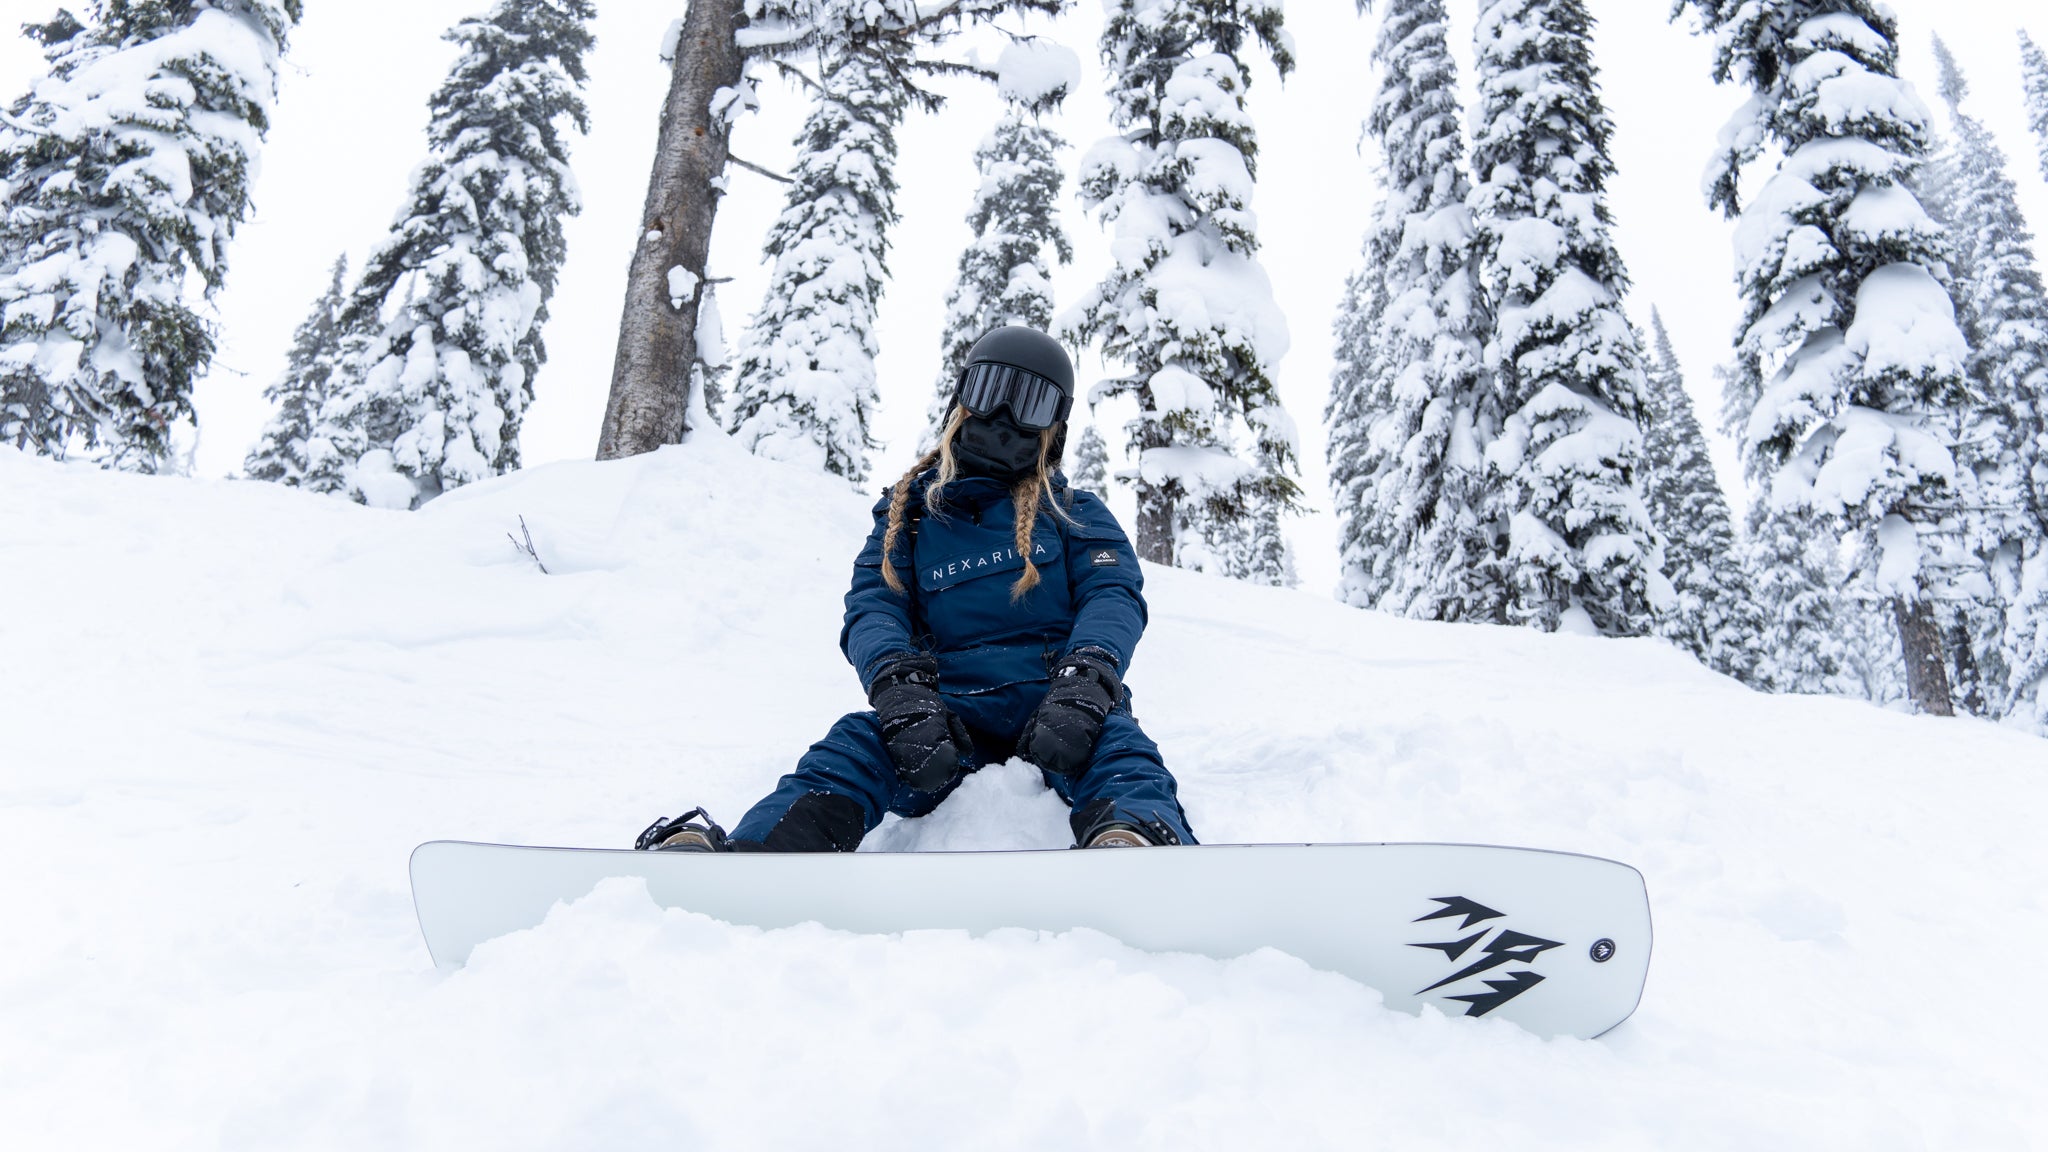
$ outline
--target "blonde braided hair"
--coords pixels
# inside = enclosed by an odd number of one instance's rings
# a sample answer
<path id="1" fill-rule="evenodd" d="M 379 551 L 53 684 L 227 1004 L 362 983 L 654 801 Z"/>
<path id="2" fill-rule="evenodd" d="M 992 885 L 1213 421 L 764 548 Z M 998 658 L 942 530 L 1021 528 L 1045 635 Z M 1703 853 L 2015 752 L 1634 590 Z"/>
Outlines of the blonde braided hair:
<path id="1" fill-rule="evenodd" d="M 935 514 L 942 510 L 945 487 L 958 477 L 958 465 L 953 453 L 954 438 L 967 417 L 965 409 L 956 405 L 936 449 L 920 458 L 892 487 L 884 535 L 882 575 L 886 585 L 901 596 L 908 592 L 891 559 L 902 532 L 911 488 L 916 478 L 937 464 L 940 474 L 924 493 L 925 506 Z M 1041 574 L 1031 558 L 1032 533 L 1040 507 L 1050 507 L 1055 514 L 1073 523 L 1071 515 L 1054 497 L 1049 456 L 1058 430 L 1051 427 L 1040 432 L 1039 458 L 1034 476 L 1022 478 L 1011 488 L 1016 527 L 1013 546 L 1024 562 L 1024 570 L 1011 589 L 1011 600 L 1015 603 L 1041 582 Z"/>

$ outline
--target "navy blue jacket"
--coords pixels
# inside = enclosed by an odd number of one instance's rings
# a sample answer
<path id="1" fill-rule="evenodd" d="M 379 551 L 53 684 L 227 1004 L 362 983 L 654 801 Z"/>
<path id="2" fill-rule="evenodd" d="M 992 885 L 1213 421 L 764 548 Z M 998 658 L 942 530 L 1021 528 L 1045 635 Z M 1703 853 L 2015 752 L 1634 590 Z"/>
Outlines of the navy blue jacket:
<path id="1" fill-rule="evenodd" d="M 889 501 L 886 495 L 875 505 L 873 530 L 854 567 L 840 646 L 867 689 L 879 668 L 897 655 L 928 650 L 938 658 L 940 693 L 969 726 L 1013 736 L 1044 696 L 1054 664 L 1069 650 L 1088 646 L 1110 652 L 1124 671 L 1148 619 L 1136 553 L 1102 500 L 1055 480 L 1055 496 L 1068 515 L 1063 519 L 1042 504 L 1033 530 L 1032 555 L 1042 582 L 1016 602 L 1010 596 L 1024 563 L 1015 548 L 1015 512 L 1008 486 L 986 478 L 962 477 L 947 487 L 943 508 L 925 513 L 912 558 L 907 524 L 890 559 L 905 582 L 916 581 L 914 595 L 897 594 L 884 583 L 880 570 Z M 910 497 L 915 507 L 935 470 L 917 479 Z"/>

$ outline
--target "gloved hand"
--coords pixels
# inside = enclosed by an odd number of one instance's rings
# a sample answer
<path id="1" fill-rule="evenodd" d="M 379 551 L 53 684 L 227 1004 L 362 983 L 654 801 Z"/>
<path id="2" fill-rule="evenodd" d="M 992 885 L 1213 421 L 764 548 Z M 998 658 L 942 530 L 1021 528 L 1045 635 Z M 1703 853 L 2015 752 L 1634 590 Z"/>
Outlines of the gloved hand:
<path id="1" fill-rule="evenodd" d="M 1017 745 L 1018 754 L 1049 773 L 1069 777 L 1078 776 L 1089 763 L 1105 717 L 1123 697 L 1114 657 L 1101 649 L 1083 648 L 1068 654 L 1054 670 L 1050 689 L 1023 729 Z"/>
<path id="2" fill-rule="evenodd" d="M 937 690 L 937 662 L 931 656 L 913 655 L 898 659 L 881 668 L 871 683 L 868 699 L 880 718 L 884 740 L 900 780 L 913 789 L 926 792 L 938 791 L 961 766 L 971 751 L 971 740 L 963 723 L 945 705 Z"/>

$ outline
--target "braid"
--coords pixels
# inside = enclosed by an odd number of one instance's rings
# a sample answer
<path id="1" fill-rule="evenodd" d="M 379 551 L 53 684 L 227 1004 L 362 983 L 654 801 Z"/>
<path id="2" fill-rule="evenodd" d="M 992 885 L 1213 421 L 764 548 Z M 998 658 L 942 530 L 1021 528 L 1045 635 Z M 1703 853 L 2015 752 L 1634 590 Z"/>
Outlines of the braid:
<path id="1" fill-rule="evenodd" d="M 1015 513 L 1014 548 L 1024 560 L 1023 572 L 1012 587 L 1010 599 L 1015 602 L 1021 599 L 1042 580 L 1039 571 L 1031 558 L 1032 531 L 1034 527 L 1040 502 L 1040 484 L 1038 476 L 1020 480 L 1013 489 L 1013 505 Z"/>
<path id="2" fill-rule="evenodd" d="M 1042 503 L 1051 507 L 1055 515 L 1072 522 L 1072 517 L 1054 497 L 1049 466 L 1050 449 L 1055 437 L 1054 430 L 1048 429 L 1041 433 L 1040 457 L 1036 475 L 1019 481 L 1013 489 L 1013 504 L 1016 526 L 1014 548 L 1024 559 L 1024 571 L 1012 586 L 1011 601 L 1019 600 L 1042 581 L 1039 570 L 1031 558 L 1032 532 Z"/>
<path id="3" fill-rule="evenodd" d="M 906 588 L 893 563 L 893 554 L 903 528 L 910 490 L 914 479 L 938 460 L 937 450 L 922 456 L 892 487 L 882 548 L 882 574 L 885 584 L 893 591 L 901 595 L 906 593 Z"/>
<path id="4" fill-rule="evenodd" d="M 965 418 L 964 409 L 956 408 L 951 419 L 941 434 L 939 447 L 925 454 L 898 479 L 891 491 L 882 551 L 883 555 L 882 572 L 885 584 L 899 595 L 907 594 L 907 589 L 896 572 L 892 557 L 903 527 L 911 487 L 917 477 L 936 464 L 941 471 L 937 481 L 926 490 L 925 501 L 927 508 L 936 508 L 941 503 L 944 486 L 954 478 L 957 468 L 951 453 L 952 436 Z"/>

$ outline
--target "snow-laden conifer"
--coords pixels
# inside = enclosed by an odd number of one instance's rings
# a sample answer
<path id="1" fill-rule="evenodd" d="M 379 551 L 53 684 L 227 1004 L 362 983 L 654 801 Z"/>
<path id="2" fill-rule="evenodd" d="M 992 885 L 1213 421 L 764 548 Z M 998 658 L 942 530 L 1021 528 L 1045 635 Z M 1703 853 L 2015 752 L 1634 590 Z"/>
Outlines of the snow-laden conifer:
<path id="1" fill-rule="evenodd" d="M 1091 493 L 1106 500 L 1108 496 L 1108 462 L 1106 445 L 1095 424 L 1091 421 L 1084 426 L 1075 448 L 1074 465 L 1069 482 L 1074 488 Z"/>
<path id="2" fill-rule="evenodd" d="M 1958 491 L 1966 543 L 1985 571 L 1981 586 L 1945 605 L 1956 699 L 1971 710 L 2000 716 L 2015 705 L 2031 723 L 2048 722 L 2040 667 L 2028 668 L 2032 678 L 2015 681 L 2013 671 L 2031 665 L 2048 629 L 2048 603 L 2027 599 L 2023 569 L 2048 543 L 2048 299 L 2029 228 L 2003 153 L 1988 129 L 1962 109 L 1969 88 L 1953 56 L 1937 36 L 1934 43 L 1941 72 L 1940 92 L 1951 113 L 1953 132 L 1927 185 L 1929 207 L 1950 232 L 1954 298 L 1971 349 L 1967 368 L 1974 392 L 1949 423 L 1958 462 Z"/>
<path id="3" fill-rule="evenodd" d="M 1893 601 L 1914 700 L 1922 709 L 1946 715 L 1952 708 L 1931 601 L 1953 587 L 1960 554 L 1952 458 L 1941 429 L 1963 399 L 1966 343 L 1941 280 L 1945 238 L 1906 183 L 1927 148 L 1927 109 L 1896 75 L 1896 20 L 1875 0 L 1682 0 L 1715 38 L 1716 79 L 1749 85 L 1752 95 L 1725 130 L 1707 188 L 1711 203 L 1736 216 L 1736 267 L 1746 310 L 1728 393 L 1727 414 L 1762 502 L 1779 511 L 1806 509 L 1849 532 L 1857 549 L 1858 581 L 1869 595 Z M 1783 159 L 1747 205 L 1741 199 L 1742 173 L 1768 151 Z"/>
<path id="4" fill-rule="evenodd" d="M 1097 341 L 1105 358 L 1123 364 L 1124 374 L 1097 385 L 1094 397 L 1133 393 L 1140 411 L 1127 428 L 1136 466 L 1138 552 L 1147 559 L 1266 582 L 1288 579 L 1275 553 L 1273 527 L 1296 499 L 1296 432 L 1277 394 L 1272 372 L 1288 345 L 1287 328 L 1257 254 L 1257 223 L 1252 208 L 1257 136 L 1244 99 L 1249 78 L 1241 56 L 1255 40 L 1284 75 L 1294 63 L 1278 0 L 1108 0 L 1101 43 L 1117 134 L 1098 142 L 1082 159 L 1080 185 L 1084 201 L 1114 230 L 1113 265 L 1101 282 L 1061 316 L 1060 325 L 1076 339 Z"/>
<path id="5" fill-rule="evenodd" d="M 1484 360 L 1492 373 L 1491 397 L 1475 422 L 1493 435 L 1484 447 L 1489 482 L 1480 515 L 1497 535 L 1498 577 L 1507 619 L 1544 628 L 1589 627 L 1607 635 L 1648 633 L 1658 584 L 1659 545 L 1640 494 L 1640 420 L 1644 385 L 1640 350 L 1621 306 L 1627 276 L 1611 238 L 1604 190 L 1613 170 L 1607 147 L 1613 129 L 1599 97 L 1591 49 L 1592 20 L 1582 0 L 1485 0 L 1480 8 L 1475 40 L 1479 104 L 1474 113 L 1472 206 L 1483 286 L 1494 321 Z"/>
<path id="6" fill-rule="evenodd" d="M 974 235 L 959 259 L 957 277 L 947 293 L 941 365 L 920 452 L 929 450 L 954 394 L 967 355 L 975 341 L 994 328 L 1012 323 L 1045 332 L 1052 324 L 1053 308 L 1048 252 L 1063 265 L 1072 259 L 1072 244 L 1057 219 L 1057 199 L 1065 178 L 1059 161 L 1066 141 L 1038 120 L 1039 113 L 1053 109 L 1071 89 L 1079 62 L 1070 49 L 1038 41 L 1021 41 L 1007 45 L 995 68 L 1005 106 L 993 130 L 979 142 L 974 158 L 980 179 L 967 220 Z"/>
<path id="7" fill-rule="evenodd" d="M 1886 707 L 1909 700 L 1892 603 L 1862 595 L 1853 595 L 1839 600 L 1836 610 L 1837 627 L 1841 629 L 1841 673 L 1836 679 L 1832 693 L 1862 699 Z"/>
<path id="8" fill-rule="evenodd" d="M 842 40 L 827 49 L 813 106 L 800 132 L 784 211 L 770 230 L 765 251 L 773 264 L 767 293 L 742 343 L 728 420 L 732 435 L 757 454 L 845 477 L 858 488 L 865 485 L 868 473 L 869 423 L 879 401 L 875 376 L 875 318 L 886 275 L 887 229 L 894 224 L 896 133 L 910 100 L 897 75 L 908 50 L 895 44 L 870 50 Z"/>
<path id="9" fill-rule="evenodd" d="M 870 420 L 876 404 L 874 319 L 887 274 L 888 230 L 895 222 L 896 130 L 910 104 L 936 110 L 942 100 L 917 82 L 922 75 L 973 70 L 958 62 L 925 56 L 919 50 L 944 42 L 970 21 L 986 22 L 1009 12 L 1060 10 L 1062 0 L 957 0 L 938 6 L 924 0 L 751 0 L 745 40 L 752 51 L 815 50 L 820 76 L 810 83 L 814 102 L 800 134 L 785 209 L 771 229 L 764 251 L 772 263 L 770 286 L 740 345 L 728 429 L 754 452 L 845 477 L 859 488 L 867 481 Z"/>
<path id="10" fill-rule="evenodd" d="M 1447 43 L 1447 18 L 1442 0 L 1387 0 L 1373 55 L 1381 77 L 1366 129 L 1381 145 L 1388 189 L 1365 243 L 1365 266 L 1350 279 L 1337 322 L 1338 348 L 1329 408 L 1329 458 L 1340 534 L 1340 595 L 1350 603 L 1428 619 L 1494 618 L 1500 602 L 1474 599 L 1487 585 L 1480 572 L 1491 562 L 1491 541 L 1474 508 L 1484 476 L 1474 421 L 1483 375 L 1484 310 L 1476 291 L 1472 228 L 1455 68 Z"/>
<path id="11" fill-rule="evenodd" d="M 1375 607 L 1391 579 L 1397 558 L 1365 535 L 1374 518 L 1362 513 L 1372 475 L 1366 468 L 1371 433 L 1381 400 L 1371 385 L 1375 338 L 1388 301 L 1377 229 L 1369 229 L 1363 247 L 1363 266 L 1348 277 L 1333 321 L 1334 346 L 1330 393 L 1325 403 L 1326 453 L 1335 511 L 1341 569 L 1338 598 L 1362 609 Z"/>
<path id="12" fill-rule="evenodd" d="M 0 440 L 58 457 L 84 452 L 107 466 L 152 473 L 165 465 L 174 426 L 194 418 L 190 392 L 214 354 L 212 325 L 193 305 L 194 286 L 209 299 L 224 283 L 229 245 L 250 204 L 249 180 L 272 109 L 287 32 L 300 16 L 300 0 L 94 0 L 83 22 L 68 12 L 26 30 L 43 44 L 50 69 L 0 119 Z"/>
<path id="13" fill-rule="evenodd" d="M 1752 506 L 1748 521 L 1745 566 L 1753 582 L 1755 602 L 1762 621 L 1753 682 L 1773 692 L 1863 696 L 1864 691 L 1853 670 L 1852 634 L 1859 605 L 1840 596 L 1844 577 L 1836 552 L 1838 536 L 1806 509 L 1773 509 L 1759 503 Z"/>
<path id="14" fill-rule="evenodd" d="M 1732 515 L 1713 469 L 1706 441 L 1660 312 L 1652 308 L 1652 350 L 1646 373 L 1643 470 L 1650 520 L 1664 542 L 1664 572 L 1673 587 L 1673 600 L 1658 613 L 1657 633 L 1690 650 L 1708 667 L 1761 687 L 1756 668 L 1764 621 L 1743 565 L 1744 543 L 1736 535 Z"/>
<path id="15" fill-rule="evenodd" d="M 483 15 L 461 21 L 444 35 L 462 51 L 430 103 L 429 152 L 413 174 L 405 203 L 390 233 L 370 254 L 345 312 L 343 358 L 314 439 L 315 466 L 307 485 L 387 507 L 417 507 L 446 490 L 519 467 L 518 433 L 546 352 L 540 334 L 566 252 L 562 220 L 580 211 L 580 193 L 569 167 L 567 131 L 587 132 L 589 119 L 581 94 L 594 10 L 588 0 L 497 0 Z"/>
<path id="16" fill-rule="evenodd" d="M 244 472 L 251 478 L 296 486 L 303 483 L 309 467 L 307 451 L 314 424 L 326 399 L 340 350 L 340 322 L 347 298 L 345 284 L 348 263 L 344 255 L 333 264 L 329 286 L 295 332 L 284 373 L 264 390 L 264 398 L 279 407 L 245 461 Z"/>
<path id="17" fill-rule="evenodd" d="M 2023 29 L 2019 34 L 2022 59 L 2022 77 L 2026 117 L 2036 142 L 2044 178 L 2048 178 L 2048 58 Z"/>

